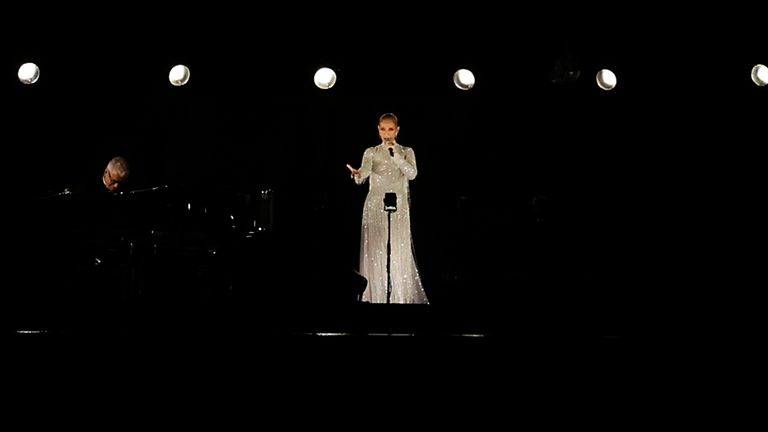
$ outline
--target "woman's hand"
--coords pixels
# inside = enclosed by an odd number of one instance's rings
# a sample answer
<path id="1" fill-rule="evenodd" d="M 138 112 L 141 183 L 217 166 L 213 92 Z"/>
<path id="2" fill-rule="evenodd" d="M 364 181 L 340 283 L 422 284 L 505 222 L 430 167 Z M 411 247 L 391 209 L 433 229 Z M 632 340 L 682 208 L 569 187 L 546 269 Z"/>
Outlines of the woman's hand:
<path id="1" fill-rule="evenodd" d="M 360 175 L 360 174 L 359 170 L 352 167 L 351 165 L 347 164 L 346 163 L 346 167 L 350 170 L 352 176 L 355 177 L 359 177 Z"/>

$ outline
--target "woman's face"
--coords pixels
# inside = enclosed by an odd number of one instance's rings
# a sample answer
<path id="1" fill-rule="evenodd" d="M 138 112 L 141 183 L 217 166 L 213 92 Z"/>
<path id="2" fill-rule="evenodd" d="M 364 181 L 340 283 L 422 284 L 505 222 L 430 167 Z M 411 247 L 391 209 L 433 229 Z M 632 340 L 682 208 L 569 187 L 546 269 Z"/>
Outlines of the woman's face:
<path id="1" fill-rule="evenodd" d="M 379 123 L 378 127 L 380 138 L 385 142 L 390 142 L 394 141 L 399 131 L 399 127 L 395 125 L 394 121 L 390 120 L 384 120 Z"/>

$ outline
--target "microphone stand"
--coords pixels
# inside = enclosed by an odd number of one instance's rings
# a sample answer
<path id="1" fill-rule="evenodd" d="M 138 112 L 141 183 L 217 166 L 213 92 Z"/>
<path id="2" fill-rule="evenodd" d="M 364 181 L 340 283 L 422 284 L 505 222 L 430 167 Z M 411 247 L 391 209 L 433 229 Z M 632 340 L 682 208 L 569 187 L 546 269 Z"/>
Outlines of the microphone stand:
<path id="1" fill-rule="evenodd" d="M 391 269 L 391 214 L 397 210 L 397 197 L 395 192 L 386 192 L 384 199 L 384 208 L 387 213 L 388 224 L 387 237 L 387 262 L 386 266 L 387 272 L 387 290 L 386 303 L 390 304 L 392 290 Z"/>

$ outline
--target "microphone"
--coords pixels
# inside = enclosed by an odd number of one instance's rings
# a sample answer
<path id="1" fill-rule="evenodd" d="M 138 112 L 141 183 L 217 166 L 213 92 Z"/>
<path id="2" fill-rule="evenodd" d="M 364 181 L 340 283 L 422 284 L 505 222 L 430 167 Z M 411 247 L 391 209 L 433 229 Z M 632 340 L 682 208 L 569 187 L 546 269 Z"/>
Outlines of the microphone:
<path id="1" fill-rule="evenodd" d="M 390 156 L 394 157 L 394 152 L 393 147 L 389 147 L 389 150 L 388 148 L 390 155 Z"/>

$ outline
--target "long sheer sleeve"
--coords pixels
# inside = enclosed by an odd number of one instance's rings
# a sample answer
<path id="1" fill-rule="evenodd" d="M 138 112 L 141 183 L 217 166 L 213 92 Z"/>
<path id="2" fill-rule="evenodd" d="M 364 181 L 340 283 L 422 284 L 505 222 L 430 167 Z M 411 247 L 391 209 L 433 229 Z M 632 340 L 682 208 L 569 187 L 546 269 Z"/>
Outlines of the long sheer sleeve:
<path id="1" fill-rule="evenodd" d="M 413 180 L 417 175 L 417 170 L 415 154 L 412 148 L 406 147 L 403 150 L 403 156 L 399 153 L 395 153 L 394 160 L 401 172 L 405 175 L 408 180 Z"/>
<path id="2" fill-rule="evenodd" d="M 355 182 L 359 185 L 363 184 L 370 175 L 372 170 L 373 160 L 373 148 L 369 148 L 365 150 L 359 172 L 360 173 L 359 177 L 354 177 Z"/>

